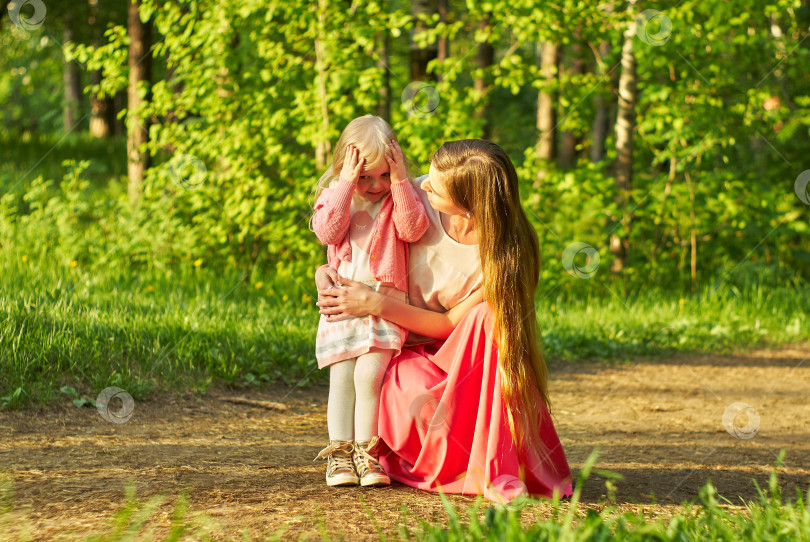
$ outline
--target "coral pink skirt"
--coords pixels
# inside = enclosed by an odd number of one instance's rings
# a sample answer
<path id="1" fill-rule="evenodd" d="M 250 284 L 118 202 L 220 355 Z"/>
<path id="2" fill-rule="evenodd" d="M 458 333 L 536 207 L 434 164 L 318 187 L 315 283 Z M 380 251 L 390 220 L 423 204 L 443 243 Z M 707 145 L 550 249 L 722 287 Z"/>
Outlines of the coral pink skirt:
<path id="1" fill-rule="evenodd" d="M 511 435 L 501 394 L 497 348 L 490 337 L 493 318 L 491 310 L 486 303 L 481 303 L 469 312 L 446 340 L 405 348 L 389 365 L 382 387 L 378 431 L 384 442 L 379 459 L 391 478 L 411 487 L 448 493 L 479 494 L 490 500 L 505 502 L 522 495 L 551 497 L 556 490 L 562 498 L 572 495 L 571 472 L 548 410 L 543 408 L 539 435 L 546 448 L 541 454 L 518 451 Z"/>

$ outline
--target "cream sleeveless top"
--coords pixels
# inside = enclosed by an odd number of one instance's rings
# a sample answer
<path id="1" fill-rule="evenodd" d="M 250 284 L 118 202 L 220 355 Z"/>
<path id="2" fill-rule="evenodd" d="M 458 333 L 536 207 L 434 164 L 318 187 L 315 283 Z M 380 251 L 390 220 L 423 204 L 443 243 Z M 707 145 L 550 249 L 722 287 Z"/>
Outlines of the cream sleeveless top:
<path id="1" fill-rule="evenodd" d="M 445 231 L 441 223 L 439 212 L 433 209 L 420 185 L 427 175 L 416 178 L 413 184 L 426 210 L 430 223 L 428 229 L 419 241 L 409 244 L 409 301 L 412 305 L 438 312 L 445 312 L 465 299 L 481 285 L 482 277 L 478 245 L 464 245 L 452 239 Z M 407 343 L 412 343 L 410 336 Z"/>

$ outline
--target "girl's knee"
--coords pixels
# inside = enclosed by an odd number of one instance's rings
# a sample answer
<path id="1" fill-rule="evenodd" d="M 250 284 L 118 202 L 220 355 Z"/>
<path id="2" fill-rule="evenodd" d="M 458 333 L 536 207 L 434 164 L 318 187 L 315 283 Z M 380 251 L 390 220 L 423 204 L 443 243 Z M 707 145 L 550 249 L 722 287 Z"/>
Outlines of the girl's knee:
<path id="1" fill-rule="evenodd" d="M 335 383 L 340 382 L 353 381 L 356 365 L 356 359 L 350 359 L 348 360 L 341 361 L 330 366 L 330 382 Z"/>
<path id="2" fill-rule="evenodd" d="M 392 352 L 390 351 L 374 351 L 359 357 L 354 373 L 355 386 L 357 387 L 370 382 L 377 383 L 381 382 L 390 361 Z"/>

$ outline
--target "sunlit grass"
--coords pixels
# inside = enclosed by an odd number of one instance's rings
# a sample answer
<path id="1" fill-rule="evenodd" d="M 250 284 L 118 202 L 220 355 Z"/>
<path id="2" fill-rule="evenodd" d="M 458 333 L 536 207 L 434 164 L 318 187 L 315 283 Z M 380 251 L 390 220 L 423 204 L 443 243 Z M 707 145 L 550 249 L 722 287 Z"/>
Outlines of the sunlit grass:
<path id="1" fill-rule="evenodd" d="M 57 396 L 63 384 L 92 393 L 112 384 L 127 389 L 135 398 L 143 398 L 156 388 L 203 391 L 213 382 L 221 384 L 245 384 L 275 381 L 292 383 L 308 377 L 317 377 L 313 341 L 317 323 L 314 301 L 298 285 L 267 285 L 249 280 L 245 275 L 190 269 L 150 276 L 114 271 L 105 274 L 64 266 L 33 266 L 5 263 L 0 291 L 0 344 L 4 345 L 0 361 L 0 400 L 6 408 L 34 401 L 47 402 Z"/>
<path id="2" fill-rule="evenodd" d="M 553 359 L 622 359 L 638 355 L 659 356 L 678 351 L 693 351 L 727 353 L 737 349 L 804 341 L 810 338 L 807 310 L 810 305 L 810 289 L 754 287 L 743 290 L 728 285 L 715 289 L 708 286 L 698 297 L 652 289 L 624 298 L 612 294 L 576 297 L 571 295 L 545 299 L 538 305 L 538 318 L 543 331 L 545 353 Z"/>
<path id="3" fill-rule="evenodd" d="M 54 400 L 66 384 L 89 396 L 112 384 L 127 389 L 135 398 L 145 398 L 155 389 L 204 390 L 212 384 L 245 385 L 266 382 L 294 382 L 325 377 L 316 367 L 313 348 L 318 316 L 311 279 L 305 276 L 297 281 L 258 280 L 243 274 L 190 266 L 173 270 L 135 273 L 120 268 L 102 271 L 44 261 L 30 261 L 13 254 L 0 256 L 0 345 L 0 401 L 4 408 Z M 623 360 L 637 355 L 664 356 L 679 351 L 725 352 L 729 350 L 807 340 L 810 333 L 807 318 L 810 296 L 806 290 L 754 288 L 744 291 L 724 287 L 699 297 L 681 297 L 650 291 L 623 300 L 613 296 L 550 296 L 540 301 L 537 312 L 544 338 L 544 352 L 549 360 Z"/>

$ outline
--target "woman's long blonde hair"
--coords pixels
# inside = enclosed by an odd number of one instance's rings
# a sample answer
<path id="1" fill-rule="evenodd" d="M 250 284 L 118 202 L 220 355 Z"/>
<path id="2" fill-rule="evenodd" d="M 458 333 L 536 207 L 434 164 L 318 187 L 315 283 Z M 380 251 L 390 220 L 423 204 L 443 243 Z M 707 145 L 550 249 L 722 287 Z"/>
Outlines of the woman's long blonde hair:
<path id="1" fill-rule="evenodd" d="M 540 258 L 537 234 L 525 215 L 520 201 L 517 174 L 511 161 L 503 149 L 490 141 L 471 139 L 444 143 L 430 161 L 441 177 L 449 195 L 456 205 L 474 216 L 479 238 L 479 246 L 483 277 L 483 294 L 494 314 L 494 336 L 499 352 L 498 364 L 503 398 L 512 435 L 520 450 L 527 446 L 541 453 L 546 451 L 539 437 L 539 422 L 542 416 L 540 400 L 548 408 L 548 371 L 540 348 L 534 298 L 539 279 Z"/>
<path id="2" fill-rule="evenodd" d="M 323 190 L 339 177 L 343 164 L 347 146 L 352 145 L 359 149 L 359 158 L 365 158 L 364 170 L 375 169 L 381 162 L 385 162 L 385 155 L 388 151 L 390 142 L 396 138 L 395 132 L 387 122 L 378 116 L 370 115 L 364 115 L 353 120 L 345 127 L 335 147 L 332 162 L 316 184 L 314 200 L 318 198 Z"/>

